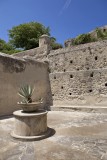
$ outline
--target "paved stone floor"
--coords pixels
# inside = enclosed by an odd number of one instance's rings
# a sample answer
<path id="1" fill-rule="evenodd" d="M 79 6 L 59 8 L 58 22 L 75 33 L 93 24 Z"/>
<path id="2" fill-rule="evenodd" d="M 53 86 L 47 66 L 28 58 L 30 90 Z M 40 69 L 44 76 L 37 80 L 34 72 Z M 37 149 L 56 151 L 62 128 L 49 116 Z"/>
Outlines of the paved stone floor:
<path id="1" fill-rule="evenodd" d="M 4 118 L 0 119 L 0 160 L 107 160 L 107 113 L 96 113 L 76 112 L 78 111 L 72 112 L 57 111 L 53 111 L 48 113 L 48 127 L 53 128 L 51 136 L 43 140 L 38 141 L 26 142 L 19 141 L 14 139 L 10 136 L 10 132 L 13 130 L 14 118 Z"/>

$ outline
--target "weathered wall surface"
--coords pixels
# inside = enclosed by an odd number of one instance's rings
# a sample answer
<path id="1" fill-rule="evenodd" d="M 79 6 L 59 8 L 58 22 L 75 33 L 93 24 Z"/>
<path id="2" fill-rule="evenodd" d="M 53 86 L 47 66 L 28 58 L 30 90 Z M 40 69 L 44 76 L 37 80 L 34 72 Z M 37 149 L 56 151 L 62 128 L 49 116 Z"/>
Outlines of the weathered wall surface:
<path id="1" fill-rule="evenodd" d="M 27 58 L 25 57 L 29 57 L 28 56 L 33 58 L 34 59 L 40 59 L 41 60 L 47 57 L 48 51 L 48 50 L 47 46 L 41 46 L 43 47 L 38 47 L 33 49 L 20 52 L 13 55 L 13 56 Z"/>
<path id="2" fill-rule="evenodd" d="M 77 72 L 75 71 L 63 73 L 59 72 L 61 73 L 50 74 L 50 78 L 51 84 L 52 94 L 54 102 L 54 104 L 59 104 L 72 105 L 70 104 L 77 105 L 99 105 L 106 105 L 107 103 L 107 96 L 104 95 L 107 95 L 107 69 L 104 69 L 102 72 L 102 69 L 95 70 L 85 71 L 81 71 Z"/>
<path id="3" fill-rule="evenodd" d="M 45 63 L 40 62 L 32 60 L 32 59 L 22 59 L 14 57 L 11 57 L 5 54 L 0 53 L 0 115 L 6 115 L 10 114 L 14 111 L 18 109 L 17 102 L 21 100 L 18 95 L 17 93 L 19 88 L 23 85 L 26 84 L 30 84 L 35 86 L 35 90 L 33 95 L 33 99 L 34 101 L 39 99 L 40 97 L 43 98 L 44 104 L 43 102 L 43 107 L 44 107 L 48 108 L 52 102 L 51 101 L 51 96 L 49 79 L 48 70 L 48 65 Z"/>
<path id="4" fill-rule="evenodd" d="M 39 39 L 39 47 L 32 49 L 20 52 L 15 54 L 15 56 L 20 57 L 21 57 L 25 58 L 26 56 L 29 57 L 27 56 L 34 58 L 32 59 L 45 60 L 46 59 L 51 49 L 50 43 L 51 41 L 50 42 L 50 37 L 46 35 L 42 35 Z"/>
<path id="5" fill-rule="evenodd" d="M 107 41 L 105 41 L 101 43 L 94 43 L 83 45 L 81 45 L 77 47 L 71 48 L 60 49 L 55 51 L 51 51 L 48 57 L 50 62 L 50 66 L 51 72 L 60 72 L 76 70 L 78 71 L 81 70 L 87 70 L 91 69 L 106 68 L 107 66 Z"/>
<path id="6" fill-rule="evenodd" d="M 102 41 L 100 44 L 99 42 L 88 44 L 82 45 L 72 48 L 68 47 L 70 48 L 60 49 L 55 51 L 51 51 L 48 57 L 49 58 L 50 66 L 50 79 L 53 98 L 53 102 L 54 104 L 73 105 L 107 105 L 107 53 L 107 41 Z"/>
<path id="7" fill-rule="evenodd" d="M 47 59 L 48 58 L 49 63 L 50 79 L 51 87 L 53 98 L 53 104 L 66 105 L 107 105 L 107 40 L 103 41 L 89 43 L 72 47 L 62 48 L 64 49 L 53 50 L 49 51 L 47 55 L 44 58 L 44 53 L 46 53 L 44 50 L 42 53 L 40 58 L 39 54 L 36 55 L 38 56 L 33 56 L 33 58 L 42 60 L 46 58 Z M 28 55 L 32 57 L 34 48 L 31 52 L 31 54 L 26 53 L 25 55 Z M 21 54 L 19 55 L 23 57 Z"/>

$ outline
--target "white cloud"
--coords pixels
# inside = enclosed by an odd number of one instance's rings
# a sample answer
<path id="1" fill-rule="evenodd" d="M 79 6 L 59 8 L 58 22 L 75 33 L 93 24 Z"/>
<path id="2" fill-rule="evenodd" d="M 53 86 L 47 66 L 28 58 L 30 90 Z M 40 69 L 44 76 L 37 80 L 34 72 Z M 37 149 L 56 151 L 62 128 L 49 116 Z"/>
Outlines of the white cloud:
<path id="1" fill-rule="evenodd" d="M 70 6 L 71 0 L 66 0 L 66 1 L 59 14 L 60 16 L 64 11 L 65 10 Z"/>
<path id="2" fill-rule="evenodd" d="M 67 0 L 64 5 L 62 9 L 64 10 L 68 8 L 71 2 L 71 0 Z"/>

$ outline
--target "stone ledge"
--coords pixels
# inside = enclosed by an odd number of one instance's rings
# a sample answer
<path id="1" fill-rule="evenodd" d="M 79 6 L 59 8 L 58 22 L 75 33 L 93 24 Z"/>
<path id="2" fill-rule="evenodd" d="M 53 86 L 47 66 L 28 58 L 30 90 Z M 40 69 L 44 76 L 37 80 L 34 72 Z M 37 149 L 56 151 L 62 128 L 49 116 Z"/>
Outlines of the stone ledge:
<path id="1" fill-rule="evenodd" d="M 65 106 L 61 105 L 55 105 L 50 107 L 52 111 L 68 111 L 75 112 L 73 111 L 87 112 L 94 112 L 103 113 L 107 113 L 107 107 L 103 106 L 73 106 L 75 105 L 71 106 L 69 106 L 63 105 Z"/>

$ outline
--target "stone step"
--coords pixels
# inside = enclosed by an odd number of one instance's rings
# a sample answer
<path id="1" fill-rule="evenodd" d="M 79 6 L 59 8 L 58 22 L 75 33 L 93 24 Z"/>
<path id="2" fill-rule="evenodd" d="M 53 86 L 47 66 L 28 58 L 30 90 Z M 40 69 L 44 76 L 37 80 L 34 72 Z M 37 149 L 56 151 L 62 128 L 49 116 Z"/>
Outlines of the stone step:
<path id="1" fill-rule="evenodd" d="M 107 113 L 107 107 L 105 106 L 76 106 L 72 105 L 74 106 L 59 105 L 54 105 L 50 107 L 52 111 L 68 111 L 75 112 L 73 111 L 87 112 L 96 112 L 103 113 Z"/>

